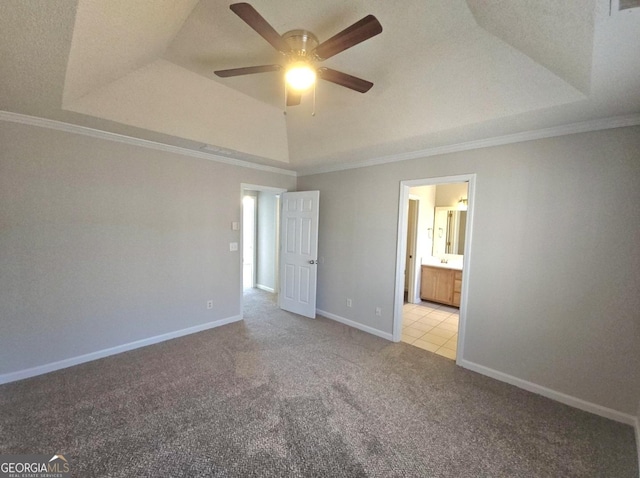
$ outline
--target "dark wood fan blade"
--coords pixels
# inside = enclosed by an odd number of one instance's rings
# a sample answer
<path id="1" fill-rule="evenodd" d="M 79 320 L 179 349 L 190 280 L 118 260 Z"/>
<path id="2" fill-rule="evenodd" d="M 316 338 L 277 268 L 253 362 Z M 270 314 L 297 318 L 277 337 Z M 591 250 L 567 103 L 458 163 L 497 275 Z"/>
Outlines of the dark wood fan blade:
<path id="1" fill-rule="evenodd" d="M 286 105 L 289 106 L 295 106 L 300 104 L 301 100 L 301 93 L 289 90 L 287 92 L 287 96 Z"/>
<path id="2" fill-rule="evenodd" d="M 248 3 L 237 3 L 230 5 L 230 9 L 276 49 L 284 54 L 292 51 L 287 43 L 269 23 Z"/>
<path id="3" fill-rule="evenodd" d="M 369 15 L 317 46 L 314 52 L 321 60 L 327 59 L 372 37 L 382 32 L 382 26 L 374 15 Z"/>
<path id="4" fill-rule="evenodd" d="M 214 72 L 217 76 L 225 78 L 230 77 L 252 74 L 269 72 L 276 71 L 283 69 L 281 65 L 273 64 L 275 65 L 267 65 L 247 67 L 237 68 L 233 69 L 219 70 Z"/>
<path id="5" fill-rule="evenodd" d="M 322 79 L 359 92 L 364 93 L 368 91 L 373 85 L 373 83 L 353 76 L 345 73 L 327 68 L 320 68 L 318 71 L 318 76 Z"/>

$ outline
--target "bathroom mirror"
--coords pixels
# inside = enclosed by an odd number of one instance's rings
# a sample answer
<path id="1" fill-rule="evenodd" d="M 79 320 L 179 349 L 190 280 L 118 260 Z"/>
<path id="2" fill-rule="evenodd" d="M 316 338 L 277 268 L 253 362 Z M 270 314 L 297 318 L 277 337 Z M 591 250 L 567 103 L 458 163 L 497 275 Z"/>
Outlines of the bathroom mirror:
<path id="1" fill-rule="evenodd" d="M 441 257 L 446 254 L 464 255 L 466 221 L 467 211 L 458 209 L 451 207 L 436 207 L 435 211 L 433 233 L 433 248 L 432 255 L 435 257 Z"/>

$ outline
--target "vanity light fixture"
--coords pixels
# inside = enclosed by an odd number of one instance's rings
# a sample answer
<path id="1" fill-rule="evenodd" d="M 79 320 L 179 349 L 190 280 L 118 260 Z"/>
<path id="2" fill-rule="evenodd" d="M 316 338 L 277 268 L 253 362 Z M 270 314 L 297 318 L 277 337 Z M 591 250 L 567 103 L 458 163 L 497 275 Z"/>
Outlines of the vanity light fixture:
<path id="1" fill-rule="evenodd" d="M 458 210 L 465 211 L 468 209 L 468 199 L 464 198 L 461 197 L 458 203 L 458 207 L 457 205 Z"/>

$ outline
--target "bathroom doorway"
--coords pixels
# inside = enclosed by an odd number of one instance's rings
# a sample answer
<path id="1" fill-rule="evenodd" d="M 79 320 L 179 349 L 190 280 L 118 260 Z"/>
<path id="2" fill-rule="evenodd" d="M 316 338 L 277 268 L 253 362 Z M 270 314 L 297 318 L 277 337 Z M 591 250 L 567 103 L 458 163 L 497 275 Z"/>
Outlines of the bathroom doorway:
<path id="1" fill-rule="evenodd" d="M 402 341 L 456 361 L 461 356 L 464 343 L 464 326 L 466 318 L 466 306 L 471 248 L 472 214 L 472 200 L 476 175 L 464 175 L 406 181 L 401 182 L 398 232 L 398 251 L 396 269 L 396 287 L 393 335 L 394 341 Z M 418 206 L 414 262 L 410 265 L 411 224 L 412 210 L 416 209 L 411 201 L 417 201 Z"/>

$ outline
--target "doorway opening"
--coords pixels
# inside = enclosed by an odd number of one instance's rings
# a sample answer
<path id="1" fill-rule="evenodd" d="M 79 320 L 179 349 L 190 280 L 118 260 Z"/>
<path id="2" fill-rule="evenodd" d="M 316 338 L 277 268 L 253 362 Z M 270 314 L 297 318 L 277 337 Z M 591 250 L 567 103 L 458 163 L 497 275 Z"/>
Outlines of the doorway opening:
<path id="1" fill-rule="evenodd" d="M 461 359 L 463 355 L 466 309 L 471 253 L 473 198 L 475 183 L 475 175 L 461 175 L 417 180 L 401 181 L 400 195 L 393 336 L 394 342 L 402 341 L 454 360 Z"/>
<path id="2" fill-rule="evenodd" d="M 242 252 L 240 261 L 242 290 L 240 308 L 244 318 L 244 306 L 251 294 L 269 294 L 273 303 L 278 303 L 279 280 L 280 216 L 280 196 L 286 189 L 250 184 L 241 184 L 241 242 L 240 251 Z"/>

